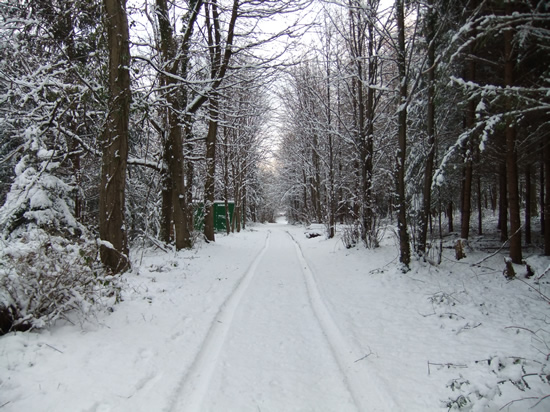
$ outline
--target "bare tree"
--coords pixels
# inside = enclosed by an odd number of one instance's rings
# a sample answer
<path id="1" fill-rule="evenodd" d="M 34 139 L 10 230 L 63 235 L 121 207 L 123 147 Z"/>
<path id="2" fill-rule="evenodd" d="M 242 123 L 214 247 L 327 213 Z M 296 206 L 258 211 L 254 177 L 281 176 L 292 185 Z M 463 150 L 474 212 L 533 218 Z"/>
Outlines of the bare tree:
<path id="1" fill-rule="evenodd" d="M 100 237 L 103 242 L 100 249 L 102 262 L 116 272 L 123 271 L 129 267 L 128 249 L 124 215 L 125 209 L 125 193 L 128 150 L 128 130 L 131 93 L 129 72 L 130 59 L 128 23 L 126 12 L 126 0 L 104 0 L 109 54 L 109 89 L 110 95 L 108 116 L 101 141 L 102 153 L 102 162 L 99 205 L 99 227 Z"/>
<path id="2" fill-rule="evenodd" d="M 163 209 L 162 235 L 165 241 L 169 240 L 172 224 L 174 228 L 176 249 L 191 247 L 191 228 L 189 223 L 186 190 L 184 177 L 185 173 L 184 144 L 185 138 L 184 134 L 188 129 L 182 126 L 188 119 L 187 113 L 198 110 L 198 103 L 193 107 L 185 109 L 181 106 L 181 102 L 186 103 L 188 98 L 186 89 L 181 83 L 181 79 L 186 79 L 190 61 L 189 52 L 193 29 L 203 2 L 200 0 L 190 1 L 188 10 L 184 17 L 184 33 L 180 42 L 176 43 L 169 18 L 167 0 L 156 0 L 158 25 L 160 34 L 160 42 L 163 61 L 163 67 L 161 73 L 161 85 L 167 89 L 165 97 L 167 104 L 165 119 L 168 131 L 165 135 L 164 154 L 165 166 L 163 170 Z"/>
<path id="3" fill-rule="evenodd" d="M 211 79 L 223 79 L 233 52 L 233 40 L 236 20 L 238 16 L 239 4 L 237 0 L 234 1 L 224 46 L 222 43 L 222 38 L 220 18 L 217 1 L 213 0 L 210 5 L 206 4 L 206 21 L 207 35 L 210 57 L 211 71 L 210 75 Z M 215 240 L 214 231 L 214 212 L 215 180 L 216 158 L 216 145 L 218 125 L 218 97 L 215 91 L 210 98 L 209 115 L 210 113 L 209 126 L 206 141 L 206 170 L 205 187 L 204 191 L 205 195 L 205 217 L 204 234 L 207 239 L 213 241 Z"/>

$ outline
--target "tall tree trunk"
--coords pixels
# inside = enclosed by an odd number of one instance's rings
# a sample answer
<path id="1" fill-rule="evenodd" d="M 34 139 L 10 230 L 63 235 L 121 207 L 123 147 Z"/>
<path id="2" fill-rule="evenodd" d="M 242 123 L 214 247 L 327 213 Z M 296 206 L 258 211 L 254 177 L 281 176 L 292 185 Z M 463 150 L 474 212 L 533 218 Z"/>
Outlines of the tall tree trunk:
<path id="1" fill-rule="evenodd" d="M 468 139 L 467 147 L 464 164 L 464 177 L 462 189 L 461 225 L 461 238 L 468 239 L 470 229 L 471 207 L 471 199 L 473 175 L 473 151 L 475 150 L 474 145 L 474 136 L 471 134 Z M 465 128 L 472 133 L 475 123 L 475 109 L 476 105 L 472 98 L 468 102 L 465 115 Z M 472 57 L 467 63 L 466 77 L 470 81 L 475 81 L 475 62 Z"/>
<path id="2" fill-rule="evenodd" d="M 470 153 L 473 148 L 470 140 L 468 144 L 468 149 L 466 155 L 467 157 L 464 164 L 464 174 L 462 188 L 461 227 L 461 238 L 465 239 L 469 238 L 471 212 L 471 200 L 473 169 L 473 162 Z"/>
<path id="3" fill-rule="evenodd" d="M 185 183 L 185 189 L 186 203 L 187 221 L 186 225 L 188 237 L 190 239 L 189 243 L 191 246 L 191 236 L 194 229 L 194 217 L 193 193 L 192 189 L 194 184 L 194 161 L 187 161 L 184 163 Z M 194 144 L 189 140 L 192 136 L 192 122 L 190 114 L 186 114 L 184 122 L 184 143 L 186 139 L 186 153 L 192 153 Z"/>
<path id="4" fill-rule="evenodd" d="M 490 199 L 491 209 L 494 215 L 497 209 L 497 190 L 494 184 L 491 184 L 490 189 Z"/>
<path id="5" fill-rule="evenodd" d="M 377 241 L 375 231 L 375 224 L 373 191 L 374 143 L 374 125 L 376 112 L 375 101 L 375 88 L 377 80 L 378 61 L 374 45 L 376 41 L 375 37 L 376 11 L 377 3 L 369 0 L 367 8 L 368 18 L 367 24 L 368 40 L 367 50 L 368 66 L 368 71 L 367 75 L 368 83 L 366 103 L 366 111 L 365 118 L 366 122 L 365 149 L 365 166 L 363 186 L 364 200 L 364 216 L 363 223 L 366 234 L 365 238 L 370 246 L 377 246 Z"/>
<path id="6" fill-rule="evenodd" d="M 481 235 L 483 234 L 483 210 L 482 193 L 482 189 L 481 178 L 478 174 L 476 181 L 477 179 L 477 198 L 478 220 L 478 234 Z"/>
<path id="7" fill-rule="evenodd" d="M 431 210 L 431 190 L 433 174 L 433 169 L 435 153 L 435 69 L 436 62 L 435 59 L 435 25 L 436 15 L 433 0 L 428 0 L 429 13 L 427 17 L 428 25 L 428 33 L 427 37 L 428 45 L 428 54 L 427 59 L 428 69 L 427 73 L 428 77 L 428 90 L 427 114 L 426 125 L 428 154 L 427 152 L 426 163 L 424 174 L 422 207 L 420 215 L 420 224 L 417 251 L 423 255 L 426 251 L 428 224 L 427 220 Z"/>
<path id="8" fill-rule="evenodd" d="M 215 177 L 216 155 L 216 143 L 218 124 L 218 102 L 216 98 L 212 97 L 210 100 L 210 116 L 208 132 L 206 138 L 206 173 L 204 189 L 205 205 L 205 213 L 204 236 L 210 241 L 215 241 L 214 212 L 215 190 Z"/>
<path id="9" fill-rule="evenodd" d="M 326 112 L 328 135 L 328 149 L 329 153 L 328 166 L 328 173 L 329 175 L 327 193 L 328 225 L 328 238 L 334 238 L 335 234 L 336 215 L 335 192 L 335 169 L 334 152 L 332 126 L 332 113 L 331 88 L 330 53 L 330 36 L 327 40 L 326 49 L 326 84 L 325 82 L 327 102 Z"/>
<path id="10" fill-rule="evenodd" d="M 75 39 L 75 20 L 74 16 L 78 12 L 69 1 L 60 3 L 61 11 L 59 17 L 60 21 L 55 34 L 56 39 L 65 44 L 65 51 L 71 65 L 79 65 L 79 56 L 76 48 Z M 81 194 L 82 177 L 80 143 L 76 138 L 70 138 L 69 143 L 71 152 L 70 157 L 77 190 L 74 193 L 74 216 L 77 221 L 82 222 L 83 201 Z M 79 125 L 83 123 L 79 117 L 77 104 L 73 103 L 67 113 L 67 121 L 70 129 L 74 136 L 79 136 Z M 74 76 L 69 75 L 69 82 L 75 81 Z M 84 110 L 84 118 L 87 113 Z"/>
<path id="11" fill-rule="evenodd" d="M 508 117 L 506 124 L 506 152 L 507 176 L 509 203 L 510 227 L 511 234 L 509 252 L 512 262 L 518 264 L 522 262 L 522 248 L 521 243 L 522 239 L 521 230 L 520 207 L 520 197 L 519 193 L 517 156 L 515 119 Z M 513 40 L 514 30 L 510 28 L 504 31 L 505 49 L 505 69 L 504 78 L 505 86 L 514 86 L 514 63 Z M 507 14 L 512 15 L 511 3 L 506 3 Z M 507 109 L 512 110 L 511 96 L 508 100 Z"/>
<path id="12" fill-rule="evenodd" d="M 531 226 L 532 192 L 531 171 L 532 167 L 530 163 L 525 166 L 525 183 L 526 187 L 525 194 L 525 240 L 526 244 L 531 244 Z"/>
<path id="13" fill-rule="evenodd" d="M 168 166 L 170 170 L 172 187 L 171 186 L 172 198 L 172 215 L 174 227 L 176 250 L 192 247 L 191 231 L 188 225 L 187 210 L 187 199 L 184 175 L 183 139 L 182 132 L 182 128 L 179 123 L 178 108 L 178 104 L 174 100 L 173 105 L 174 111 L 170 111 L 170 122 L 171 126 L 169 136 L 171 144 L 171 151 Z"/>
<path id="14" fill-rule="evenodd" d="M 306 220 L 305 224 L 309 224 L 308 202 L 308 190 L 307 192 L 308 184 L 308 180 L 306 176 L 306 172 L 305 168 L 302 168 L 303 193 L 303 205 L 300 218 L 301 219 L 305 218 Z"/>
<path id="15" fill-rule="evenodd" d="M 167 136 L 164 136 L 163 153 L 164 172 L 161 173 L 162 178 L 161 209 L 161 214 L 160 237 L 163 242 L 170 243 L 173 238 L 172 230 L 173 226 L 172 215 L 172 184 L 171 175 L 168 168 L 171 150 Z M 169 127 L 167 121 L 165 127 Z"/>
<path id="16" fill-rule="evenodd" d="M 447 207 L 448 227 L 449 233 L 451 233 L 454 231 L 453 218 L 453 202 L 451 201 L 450 200 Z"/>
<path id="17" fill-rule="evenodd" d="M 242 182 L 242 170 L 240 170 L 241 166 L 238 162 L 238 160 L 236 160 L 237 165 L 234 174 L 235 178 L 234 189 L 234 214 L 233 218 L 235 230 L 239 233 L 241 229 L 241 223 L 242 225 L 241 216 L 242 211 L 241 207 L 242 193 L 241 194 Z"/>
<path id="18" fill-rule="evenodd" d="M 507 170 L 505 162 L 501 162 L 499 168 L 499 214 L 498 227 L 501 232 L 501 238 L 500 236 L 502 242 L 507 241 L 508 237 L 508 206 L 507 183 Z"/>
<path id="19" fill-rule="evenodd" d="M 223 131 L 222 135 L 223 143 L 222 147 L 223 151 L 223 183 L 224 204 L 225 208 L 226 228 L 226 234 L 229 235 L 231 228 L 231 219 L 229 211 L 229 146 L 229 129 L 227 126 L 223 126 L 222 131 Z M 227 120 L 224 114 L 224 122 Z"/>
<path id="20" fill-rule="evenodd" d="M 81 157 L 79 149 L 79 144 L 75 139 L 71 139 L 71 152 L 73 153 L 71 156 L 72 169 L 74 174 L 75 181 L 77 189 L 75 192 L 74 201 L 74 216 L 77 221 L 82 222 L 82 217 L 83 203 L 81 195 L 82 176 L 81 163 Z M 71 122 L 71 126 L 73 127 L 73 133 L 77 134 L 77 128 L 75 123 Z"/>
<path id="21" fill-rule="evenodd" d="M 357 0 L 348 0 L 349 30 L 350 35 L 348 47 L 354 66 L 355 71 L 351 80 L 352 106 L 353 115 L 352 119 L 353 125 L 355 145 L 357 149 L 357 153 L 353 163 L 353 168 L 355 177 L 354 181 L 354 185 L 353 220 L 358 219 L 361 223 L 361 240 L 366 240 L 369 223 L 369 201 L 367 191 L 369 186 L 367 182 L 368 176 L 368 157 L 366 143 L 366 130 L 364 85 L 365 81 L 364 76 L 364 54 L 363 52 L 365 40 L 361 24 L 362 20 L 362 11 L 357 3 Z"/>
<path id="22" fill-rule="evenodd" d="M 544 158 L 545 180 L 545 195 L 544 214 L 545 218 L 544 231 L 544 254 L 548 256 L 550 255 L 550 142 L 546 141 L 544 148 Z"/>
<path id="23" fill-rule="evenodd" d="M 247 217 L 247 186 L 246 182 L 246 178 L 244 183 L 243 181 L 242 192 L 242 206 L 241 211 L 242 215 L 241 220 L 242 218 L 242 230 L 246 229 Z"/>
<path id="24" fill-rule="evenodd" d="M 214 92 L 209 101 L 210 105 L 209 112 L 210 117 L 208 130 L 206 138 L 206 173 L 204 189 L 204 204 L 205 210 L 204 223 L 204 234 L 207 240 L 211 241 L 215 240 L 214 214 L 215 182 L 215 176 L 217 136 L 219 109 L 218 96 Z M 221 33 L 217 1 L 215 0 L 210 3 L 208 1 L 205 6 L 205 12 L 207 35 L 207 39 L 209 48 L 211 69 L 210 78 L 215 79 L 220 69 L 222 56 Z"/>
<path id="25" fill-rule="evenodd" d="M 322 223 L 323 221 L 322 211 L 321 204 L 321 194 L 320 161 L 320 157 L 318 151 L 319 150 L 318 143 L 318 139 L 316 134 L 313 134 L 312 162 L 314 170 L 313 169 L 312 190 L 312 199 L 313 205 L 314 217 L 317 223 Z"/>
<path id="26" fill-rule="evenodd" d="M 400 86 L 399 95 L 400 97 L 398 111 L 398 151 L 396 155 L 397 167 L 396 175 L 397 181 L 398 230 L 400 246 L 400 262 L 405 266 L 405 270 L 409 270 L 410 258 L 410 248 L 407 221 L 406 182 L 405 183 L 406 159 L 407 125 L 407 103 L 408 91 L 407 62 L 405 38 L 404 0 L 396 0 L 395 5 L 398 33 L 398 66 Z"/>
<path id="27" fill-rule="evenodd" d="M 160 37 L 160 47 L 162 56 L 164 72 L 161 76 L 161 83 L 166 87 L 166 94 L 165 98 L 168 104 L 166 111 L 166 125 L 168 130 L 164 147 L 164 159 L 166 168 L 163 172 L 163 219 L 161 231 L 165 240 L 169 239 L 172 226 L 174 230 L 176 250 L 192 247 L 190 218 L 189 199 L 185 182 L 185 162 L 183 150 L 184 134 L 188 129 L 182 127 L 186 119 L 186 115 L 181 115 L 182 104 L 186 99 L 185 91 L 174 75 L 185 77 L 187 73 L 189 43 L 193 29 L 202 1 L 196 0 L 190 2 L 190 9 L 183 19 L 184 24 L 181 42 L 178 47 L 174 38 L 172 27 L 169 20 L 167 0 L 156 0 L 156 15 L 158 20 Z"/>
<path id="28" fill-rule="evenodd" d="M 328 205 L 328 222 L 329 230 L 328 237 L 332 239 L 335 235 L 336 215 L 335 189 L 334 166 L 334 160 L 333 147 L 332 134 L 333 133 L 329 132 L 329 186 L 327 192 L 328 197 L 327 201 Z"/>
<path id="29" fill-rule="evenodd" d="M 461 198 L 461 238 L 468 239 L 470 229 L 471 207 L 471 198 L 474 151 L 474 133 L 476 102 L 471 98 L 469 98 L 465 112 L 465 129 L 470 132 L 467 144 L 464 165 L 464 177 Z M 469 55 L 465 63 L 465 80 L 476 83 L 476 68 L 475 55 L 477 45 L 475 41 L 470 45 Z M 471 11 L 477 8 L 478 0 L 474 0 L 470 4 Z M 474 37 L 477 35 L 477 30 L 474 27 L 470 36 Z"/>
<path id="30" fill-rule="evenodd" d="M 109 54 L 109 111 L 104 132 L 101 139 L 102 154 L 101 183 L 99 191 L 99 232 L 101 240 L 108 243 L 103 243 L 100 248 L 101 261 L 115 272 L 123 271 L 129 267 L 128 249 L 124 215 L 125 209 L 125 193 L 128 146 L 129 115 L 131 95 L 129 69 L 130 59 L 128 23 L 126 12 L 126 0 L 104 0 Z"/>
<path id="31" fill-rule="evenodd" d="M 539 188 L 540 194 L 539 192 L 540 200 L 540 215 L 541 235 L 545 235 L 545 179 L 544 175 L 545 169 L 545 156 L 546 152 L 544 148 L 544 142 L 540 152 L 541 154 L 541 159 L 539 173 Z"/>
<path id="32" fill-rule="evenodd" d="M 356 210 L 356 215 L 360 213 L 361 229 L 361 238 L 369 247 L 375 245 L 376 239 L 373 239 L 373 229 L 374 223 L 372 189 L 375 104 L 375 93 L 376 75 L 378 62 L 375 51 L 375 26 L 377 2 L 370 0 L 364 4 L 362 2 L 349 0 L 348 5 L 349 9 L 350 43 L 350 49 L 355 66 L 355 76 L 353 80 L 354 104 L 354 116 L 356 123 L 357 146 L 359 150 L 359 187 L 358 204 L 361 208 Z M 367 61 L 366 72 L 364 62 Z"/>

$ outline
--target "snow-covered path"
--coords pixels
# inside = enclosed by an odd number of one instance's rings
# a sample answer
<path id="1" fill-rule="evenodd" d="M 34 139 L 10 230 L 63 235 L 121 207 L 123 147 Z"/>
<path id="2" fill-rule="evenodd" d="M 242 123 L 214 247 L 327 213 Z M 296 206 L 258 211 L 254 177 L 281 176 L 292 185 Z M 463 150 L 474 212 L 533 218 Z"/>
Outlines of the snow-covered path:
<path id="1" fill-rule="evenodd" d="M 418 261 L 406 275 L 395 266 L 397 252 L 391 232 L 378 250 L 346 249 L 338 239 L 307 238 L 302 227 L 280 224 L 254 226 L 236 235 L 218 235 L 216 243 L 202 244 L 193 250 L 167 253 L 156 250 L 134 251 L 132 272 L 123 276 L 127 283 L 122 302 L 109 311 L 72 318 L 73 324 L 60 322 L 54 328 L 36 333 L 13 333 L 0 337 L 0 412 L 162 412 L 403 411 L 422 412 L 447 410 L 449 403 L 463 395 L 495 412 L 508 403 L 504 411 L 524 411 L 528 405 L 517 400 L 527 396 L 507 380 L 525 371 L 530 374 L 532 404 L 547 393 L 546 384 L 535 376 L 547 351 L 550 335 L 547 331 L 548 305 L 530 285 L 505 280 L 499 268 L 503 261 L 500 255 L 478 267 L 449 258 L 438 268 Z M 548 258 L 534 256 L 529 260 L 539 274 L 548 264 Z M 474 262 L 482 258 L 472 253 L 467 259 Z M 541 403 L 534 411 L 543 410 L 549 405 Z M 308 230 L 323 233 L 322 226 Z"/>
<path id="2" fill-rule="evenodd" d="M 208 339 L 220 340 L 218 345 L 204 345 L 198 362 L 196 375 L 187 376 L 186 387 L 192 387 L 195 402 L 190 402 L 186 395 L 191 391 L 183 391 L 177 411 L 194 404 L 194 410 L 268 410 L 273 409 L 273 401 L 285 410 L 315 410 L 322 406 L 335 410 L 355 410 L 351 397 L 330 347 L 312 309 L 292 240 L 281 230 L 273 229 L 264 248 L 223 310 L 222 317 L 217 317 Z M 335 405 L 334 399 L 341 400 Z M 203 403 L 198 400 L 203 396 Z"/>
<path id="3" fill-rule="evenodd" d="M 174 409 L 194 411 L 301 410 L 375 411 L 392 409 L 387 396 L 383 397 L 373 386 L 363 365 L 354 365 L 354 353 L 345 342 L 319 295 L 313 274 L 295 241 L 282 228 L 274 226 L 268 234 L 265 245 L 233 293 L 224 304 L 216 317 L 202 348 L 185 380 Z"/>
<path id="4" fill-rule="evenodd" d="M 112 314 L 85 321 L 81 326 L 61 325 L 50 332 L 35 334 L 15 334 L 3 340 L 0 352 L 8 370 L 5 376 L 0 375 L 0 385 L 9 395 L 6 400 L 0 393 L 0 406 L 7 411 L 35 410 L 54 411 L 219 411 L 379 411 L 396 410 L 390 397 L 373 382 L 366 364 L 358 361 L 365 354 L 355 350 L 343 337 L 319 292 L 315 277 L 295 237 L 303 234 L 300 229 L 283 224 L 265 226 L 228 238 L 220 237 L 219 242 L 170 259 L 166 254 L 152 255 L 128 277 L 130 292 Z"/>

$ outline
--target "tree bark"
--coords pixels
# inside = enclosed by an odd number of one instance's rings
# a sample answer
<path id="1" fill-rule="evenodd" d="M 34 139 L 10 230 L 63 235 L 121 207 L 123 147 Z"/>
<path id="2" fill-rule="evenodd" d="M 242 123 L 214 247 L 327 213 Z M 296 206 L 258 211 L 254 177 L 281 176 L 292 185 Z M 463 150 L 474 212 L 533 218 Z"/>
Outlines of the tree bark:
<path id="1" fill-rule="evenodd" d="M 473 162 L 469 153 L 466 153 L 466 158 L 464 166 L 464 175 L 462 189 L 461 225 L 461 238 L 465 239 L 469 238 L 471 211 L 471 200 L 473 169 Z M 470 140 L 468 144 L 468 148 L 467 152 L 469 152 L 474 148 Z"/>
<path id="2" fill-rule="evenodd" d="M 378 66 L 378 61 L 374 47 L 376 39 L 375 38 L 376 5 L 371 1 L 369 1 L 367 10 L 368 16 L 367 26 L 368 38 L 367 52 L 368 64 L 368 71 L 367 76 L 368 82 L 366 104 L 366 116 L 365 114 L 366 128 L 365 143 L 363 183 L 364 203 L 363 210 L 364 208 L 363 225 L 366 232 L 365 239 L 368 240 L 368 245 L 372 247 L 377 245 L 376 235 L 374 230 L 375 226 L 373 190 L 374 126 L 376 112 L 375 101 L 375 89 Z"/>
<path id="3" fill-rule="evenodd" d="M 365 40 L 364 33 L 362 12 L 354 1 L 349 1 L 348 5 L 349 9 L 350 39 L 350 49 L 355 68 L 355 76 L 353 80 L 354 102 L 354 113 L 357 143 L 356 143 L 359 150 L 358 173 L 358 201 L 361 224 L 361 239 L 366 242 L 371 228 L 371 205 L 370 192 L 371 186 L 369 179 L 372 173 L 369 173 L 372 161 L 369 155 L 369 116 L 372 112 L 368 102 L 369 94 L 365 97 L 364 82 L 365 84 L 364 55 Z M 371 39 L 369 32 L 369 42 Z M 371 59 L 368 60 L 370 65 Z M 371 42 L 368 46 L 372 46 Z"/>
<path id="4" fill-rule="evenodd" d="M 398 33 L 398 66 L 400 86 L 399 91 L 400 100 L 398 110 L 398 151 L 396 155 L 397 168 L 396 173 L 397 185 L 398 230 L 400 246 L 400 262 L 405 266 L 405 270 L 409 270 L 410 258 L 410 248 L 407 221 L 406 182 L 405 183 L 407 136 L 407 104 L 408 90 L 407 65 L 405 37 L 404 0 L 396 0 L 395 5 Z"/>
<path id="5" fill-rule="evenodd" d="M 79 144 L 75 139 L 71 139 L 71 152 L 74 152 L 71 156 L 71 161 L 77 189 L 75 192 L 74 201 L 74 216 L 77 221 L 82 222 L 83 200 L 81 196 L 82 177 L 81 160 L 81 155 L 79 149 Z M 77 128 L 75 123 L 71 122 L 71 126 L 73 127 L 73 133 L 77 134 Z"/>
<path id="6" fill-rule="evenodd" d="M 471 207 L 471 199 L 473 175 L 473 151 L 475 150 L 473 142 L 474 138 L 471 134 L 468 139 L 467 147 L 464 164 L 464 177 L 462 189 L 461 227 L 461 238 L 468 239 L 470 229 Z M 475 103 L 471 98 L 468 102 L 465 115 L 465 128 L 472 133 L 475 123 Z M 472 57 L 467 63 L 466 77 L 470 81 L 475 81 L 475 62 Z"/>
<path id="7" fill-rule="evenodd" d="M 478 173 L 477 180 L 477 198 L 478 220 L 478 234 L 481 235 L 483 234 L 483 214 L 482 189 L 481 178 Z"/>
<path id="8" fill-rule="evenodd" d="M 326 80 L 325 84 L 327 101 L 326 114 L 327 124 L 329 157 L 328 162 L 328 171 L 329 177 L 328 181 L 327 196 L 328 224 L 328 238 L 334 238 L 335 234 L 336 215 L 335 192 L 335 169 L 334 152 L 332 126 L 332 120 L 331 113 L 332 109 L 331 94 L 331 81 L 330 58 L 330 37 L 326 39 Z"/>
<path id="9" fill-rule="evenodd" d="M 550 143 L 546 140 L 544 148 L 544 158 L 545 180 L 545 195 L 544 216 L 545 216 L 544 223 L 544 254 L 549 257 L 550 253 Z"/>
<path id="10" fill-rule="evenodd" d="M 300 220 L 304 218 L 306 219 L 306 224 L 309 224 L 309 220 L 308 205 L 309 201 L 308 200 L 308 190 L 307 192 L 308 184 L 308 180 L 306 176 L 306 172 L 305 168 L 302 168 L 302 172 L 303 192 L 303 204 L 301 213 Z"/>
<path id="11" fill-rule="evenodd" d="M 530 163 L 525 166 L 525 183 L 526 187 L 525 194 L 525 240 L 526 244 L 531 244 L 531 225 L 532 193 L 531 170 L 532 168 Z"/>
<path id="12" fill-rule="evenodd" d="M 234 172 L 234 208 L 234 214 L 233 219 L 234 225 L 234 229 L 239 233 L 241 229 L 241 205 L 242 195 L 241 191 L 242 185 L 242 171 L 241 166 L 239 159 L 235 159 Z"/>
<path id="13" fill-rule="evenodd" d="M 505 162 L 501 162 L 499 168 L 499 213 L 498 228 L 501 232 L 501 241 L 503 242 L 508 239 L 508 206 L 507 183 L 507 170 Z"/>
<path id="14" fill-rule="evenodd" d="M 193 202 L 193 194 L 192 189 L 194 185 L 194 174 L 195 166 L 193 161 L 186 161 L 184 165 L 185 179 L 186 210 L 187 212 L 187 227 L 189 239 L 191 239 L 191 233 L 194 229 L 194 214 L 195 212 Z M 187 153 L 192 153 L 193 149 L 193 143 L 190 141 L 185 141 L 186 140 L 192 137 L 192 131 L 191 114 L 186 113 L 184 123 L 184 142 L 186 146 Z"/>
<path id="15" fill-rule="evenodd" d="M 184 168 L 183 145 L 182 127 L 180 125 L 178 112 L 179 108 L 176 99 L 172 103 L 173 110 L 170 113 L 170 131 L 169 136 L 170 146 L 169 161 L 168 166 L 170 171 L 172 200 L 172 217 L 175 235 L 175 245 L 177 250 L 192 247 L 191 231 L 188 225 L 187 212 L 187 203 L 186 190 L 184 178 Z"/>
<path id="16" fill-rule="evenodd" d="M 204 235 L 208 241 L 215 241 L 214 209 L 215 193 L 215 182 L 217 134 L 218 124 L 218 102 L 216 98 L 210 98 L 210 115 L 209 126 L 206 138 L 206 172 L 204 190 L 205 202 Z"/>
<path id="17" fill-rule="evenodd" d="M 245 177 L 245 181 L 242 187 L 242 203 L 241 212 L 242 230 L 246 229 L 247 217 L 247 186 L 246 182 L 247 180 Z"/>
<path id="18" fill-rule="evenodd" d="M 491 184 L 490 189 L 490 201 L 491 209 L 494 215 L 497 209 L 497 190 L 494 184 Z"/>
<path id="19" fill-rule="evenodd" d="M 544 177 L 545 169 L 545 156 L 546 152 L 544 148 L 544 142 L 541 148 L 541 159 L 539 173 L 539 188 L 540 194 L 539 192 L 540 215 L 541 235 L 545 235 L 545 175 Z"/>
<path id="20" fill-rule="evenodd" d="M 451 201 L 449 201 L 447 208 L 448 227 L 449 233 L 452 233 L 454 231 L 453 218 L 453 202 Z"/>
<path id="21" fill-rule="evenodd" d="M 185 92 L 173 75 L 178 75 L 185 78 L 187 71 L 189 43 L 193 29 L 202 1 L 198 0 L 190 2 L 190 10 L 184 17 L 183 35 L 179 49 L 175 42 L 172 27 L 169 20 L 167 0 L 156 0 L 156 13 L 159 25 L 160 43 L 164 72 L 161 76 L 161 82 L 166 88 L 165 98 L 167 103 L 166 114 L 166 125 L 168 129 L 164 147 L 164 157 L 165 167 L 163 179 L 163 204 L 162 209 L 163 215 L 161 231 L 165 240 L 169 240 L 172 227 L 174 228 L 176 250 L 190 248 L 192 244 L 191 234 L 192 228 L 190 224 L 187 188 L 185 184 L 185 161 L 183 151 L 184 133 L 187 129 L 182 127 L 182 123 L 185 123 L 185 115 L 181 114 L 182 104 L 186 99 Z"/>
<path id="22" fill-rule="evenodd" d="M 204 205 L 205 209 L 204 224 L 204 234 L 207 240 L 211 241 L 215 241 L 214 212 L 215 187 L 216 149 L 217 143 L 218 115 L 219 106 L 217 97 L 214 93 L 209 100 L 210 105 L 209 112 L 210 117 L 208 130 L 206 138 L 206 174 L 204 188 Z M 219 71 L 221 62 L 221 35 L 218 9 L 216 0 L 213 0 L 211 4 L 207 2 L 205 6 L 205 13 L 208 45 L 209 47 L 211 70 L 210 76 L 213 80 Z"/>
<path id="23" fill-rule="evenodd" d="M 417 250 L 422 256 L 426 251 L 428 224 L 428 219 L 431 209 L 431 190 L 433 175 L 433 169 L 435 154 L 435 63 L 435 22 L 436 18 L 433 0 L 428 0 L 429 13 L 427 17 L 428 25 L 428 33 L 427 37 L 428 45 L 428 52 L 427 65 L 428 63 L 427 80 L 428 84 L 427 89 L 428 96 L 426 126 L 428 154 L 427 152 L 426 163 L 424 174 L 422 205 L 420 216 L 420 224 Z"/>
<path id="24" fill-rule="evenodd" d="M 515 119 L 508 117 L 506 124 L 506 152 L 507 174 L 510 226 L 511 235 L 510 239 L 509 254 L 512 262 L 518 264 L 522 262 L 522 248 L 521 243 L 522 239 L 521 230 L 520 207 L 520 199 L 518 183 L 518 173 L 516 139 L 516 132 Z M 510 28 L 504 32 L 505 48 L 505 56 L 506 60 L 505 65 L 504 81 L 506 86 L 514 86 L 514 55 L 512 42 L 513 40 L 513 29 Z M 511 5 L 506 3 L 507 14 L 512 14 Z M 512 110 L 511 96 L 508 100 L 507 109 Z"/>
<path id="25" fill-rule="evenodd" d="M 171 149 L 166 135 L 163 138 L 164 142 L 163 147 L 163 162 L 165 171 L 161 173 L 162 177 L 161 210 L 160 237 L 163 242 L 170 243 L 173 238 L 172 230 L 173 226 L 172 215 L 172 186 L 171 175 L 168 167 Z M 165 127 L 168 127 L 167 123 Z"/>
<path id="26" fill-rule="evenodd" d="M 109 56 L 109 111 L 104 131 L 101 140 L 102 154 L 101 183 L 99 191 L 99 232 L 101 240 L 105 242 L 100 247 L 100 254 L 102 262 L 115 272 L 121 272 L 129 268 L 127 237 L 124 215 L 125 209 L 125 193 L 128 144 L 129 115 L 131 95 L 129 70 L 130 60 L 128 22 L 126 12 L 126 0 L 104 0 Z"/>
<path id="27" fill-rule="evenodd" d="M 323 222 L 322 210 L 321 205 L 321 193 L 320 162 L 318 138 L 314 132 L 312 143 L 312 162 L 313 166 L 312 189 L 312 200 L 313 204 L 314 218 L 318 224 Z"/>
<path id="28" fill-rule="evenodd" d="M 223 126 L 222 131 L 223 131 L 222 135 L 223 143 L 222 147 L 223 151 L 223 190 L 224 198 L 226 229 L 226 234 L 229 235 L 230 233 L 232 223 L 229 211 L 229 146 L 229 129 L 227 126 Z M 227 122 L 226 116 L 224 116 L 224 122 Z"/>

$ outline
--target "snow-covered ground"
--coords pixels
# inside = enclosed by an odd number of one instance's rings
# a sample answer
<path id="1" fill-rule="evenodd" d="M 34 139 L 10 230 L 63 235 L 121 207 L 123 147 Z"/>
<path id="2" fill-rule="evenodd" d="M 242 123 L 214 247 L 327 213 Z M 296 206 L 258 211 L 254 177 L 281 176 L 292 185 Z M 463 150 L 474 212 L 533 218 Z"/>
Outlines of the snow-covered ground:
<path id="1" fill-rule="evenodd" d="M 124 276 L 128 285 L 123 302 L 106 312 L 84 320 L 75 317 L 75 324 L 58 324 L 54 329 L 33 333 L 12 333 L 0 338 L 0 411 L 286 411 L 441 411 L 460 404 L 467 409 L 524 411 L 535 404 L 534 411 L 550 410 L 550 398 L 538 401 L 550 393 L 548 361 L 550 338 L 549 273 L 535 281 L 549 267 L 550 259 L 534 255 L 527 259 L 535 271 L 533 278 L 508 281 L 503 275 L 503 254 L 498 254 L 477 265 L 487 254 L 469 251 L 466 259 L 456 262 L 453 249 L 446 249 L 441 266 L 416 261 L 405 275 L 398 270 L 396 241 L 390 232 L 378 250 L 346 249 L 338 239 L 307 238 L 304 228 L 281 224 L 259 225 L 238 234 L 217 237 L 217 241 L 191 251 L 165 253 L 158 250 L 134 251 L 132 272 Z M 308 229 L 322 233 L 322 227 Z"/>

